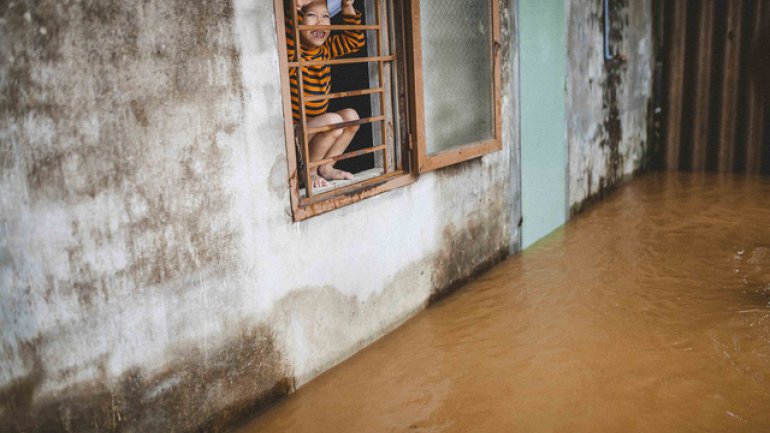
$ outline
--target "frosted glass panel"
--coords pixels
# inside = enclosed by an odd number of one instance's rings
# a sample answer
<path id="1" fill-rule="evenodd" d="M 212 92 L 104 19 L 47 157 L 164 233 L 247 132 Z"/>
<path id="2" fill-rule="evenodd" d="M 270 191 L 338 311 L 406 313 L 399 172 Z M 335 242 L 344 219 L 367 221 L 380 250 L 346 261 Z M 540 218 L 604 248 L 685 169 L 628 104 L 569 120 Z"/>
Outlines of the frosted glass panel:
<path id="1" fill-rule="evenodd" d="M 425 123 L 428 154 L 433 154 L 458 146 L 494 138 L 493 117 L 492 73 L 493 67 L 491 55 L 492 27 L 490 0 L 420 0 L 420 7 L 423 68 Z"/>

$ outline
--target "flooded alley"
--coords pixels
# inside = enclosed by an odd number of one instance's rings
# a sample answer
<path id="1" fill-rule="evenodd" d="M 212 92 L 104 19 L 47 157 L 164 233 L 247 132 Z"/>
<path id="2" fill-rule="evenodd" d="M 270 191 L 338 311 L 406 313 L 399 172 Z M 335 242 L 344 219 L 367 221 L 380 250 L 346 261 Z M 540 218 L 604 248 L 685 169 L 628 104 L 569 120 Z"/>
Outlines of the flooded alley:
<path id="1" fill-rule="evenodd" d="M 605 201 L 591 207 L 556 232 L 410 320 L 405 325 L 314 380 L 261 415 L 238 433 L 284 432 L 770 432 L 770 178 L 709 174 L 651 173 L 622 186 Z"/>

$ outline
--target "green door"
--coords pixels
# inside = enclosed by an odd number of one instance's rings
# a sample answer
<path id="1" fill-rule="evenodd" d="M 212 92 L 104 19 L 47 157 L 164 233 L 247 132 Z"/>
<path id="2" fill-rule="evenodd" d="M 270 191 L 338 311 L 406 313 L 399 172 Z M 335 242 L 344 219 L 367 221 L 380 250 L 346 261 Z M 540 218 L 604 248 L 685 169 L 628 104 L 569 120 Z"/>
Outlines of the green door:
<path id="1" fill-rule="evenodd" d="M 527 247 L 562 225 L 566 220 L 567 159 L 566 154 L 566 123 L 565 116 L 566 40 L 565 36 L 566 22 L 564 0 L 519 0 L 520 27 L 521 109 L 521 154 L 522 188 L 522 248 Z"/>

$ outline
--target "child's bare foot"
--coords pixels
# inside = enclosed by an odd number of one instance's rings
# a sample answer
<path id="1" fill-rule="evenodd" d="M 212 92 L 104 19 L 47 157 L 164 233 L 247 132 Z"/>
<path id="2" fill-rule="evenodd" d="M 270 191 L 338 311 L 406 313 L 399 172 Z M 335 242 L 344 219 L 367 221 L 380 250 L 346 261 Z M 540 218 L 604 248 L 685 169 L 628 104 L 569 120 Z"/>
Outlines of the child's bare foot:
<path id="1" fill-rule="evenodd" d="M 319 168 L 318 172 L 321 177 L 328 180 L 351 180 L 355 177 L 349 172 L 333 168 L 334 167 L 330 165 L 326 165 Z"/>
<path id="2" fill-rule="evenodd" d="M 311 176 L 312 182 L 312 186 L 315 188 L 324 187 L 328 186 L 328 181 L 323 177 L 317 174 L 312 174 Z"/>

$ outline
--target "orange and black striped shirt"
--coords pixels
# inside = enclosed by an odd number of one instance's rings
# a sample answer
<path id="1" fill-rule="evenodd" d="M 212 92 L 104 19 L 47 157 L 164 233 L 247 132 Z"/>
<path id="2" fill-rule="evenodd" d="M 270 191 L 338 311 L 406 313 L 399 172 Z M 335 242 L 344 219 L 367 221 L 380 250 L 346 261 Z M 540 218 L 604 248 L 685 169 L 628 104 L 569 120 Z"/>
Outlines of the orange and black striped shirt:
<path id="1" fill-rule="evenodd" d="M 302 61 L 309 61 L 328 60 L 344 56 L 358 51 L 365 46 L 365 36 L 363 31 L 357 30 L 331 34 L 322 47 L 312 50 L 302 49 Z M 331 69 L 329 65 L 303 66 L 303 96 L 315 96 L 329 94 L 331 89 Z M 290 80 L 292 115 L 295 122 L 300 119 L 297 68 L 290 68 Z M 322 115 L 328 110 L 329 100 L 305 101 L 306 116 L 311 117 Z M 296 55 L 293 24 L 290 18 L 286 20 L 286 36 L 289 61 L 296 61 Z M 360 11 L 353 16 L 343 15 L 344 25 L 360 25 L 362 21 Z M 302 21 L 301 15 L 298 20 Z"/>

